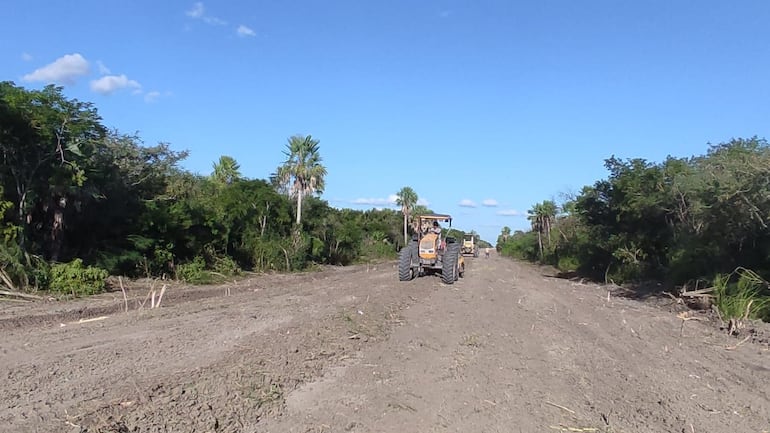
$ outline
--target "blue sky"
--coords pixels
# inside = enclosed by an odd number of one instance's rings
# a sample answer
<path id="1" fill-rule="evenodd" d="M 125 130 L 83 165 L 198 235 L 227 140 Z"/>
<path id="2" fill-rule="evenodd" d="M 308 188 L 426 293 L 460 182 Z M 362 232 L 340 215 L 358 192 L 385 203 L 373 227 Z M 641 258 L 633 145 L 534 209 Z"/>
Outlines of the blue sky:
<path id="1" fill-rule="evenodd" d="M 556 1 L 363 0 L 297 1 L 98 1 L 2 0 L 5 19 L 0 29 L 0 78 L 34 89 L 53 81 L 64 86 L 68 96 L 95 103 L 108 126 L 127 132 L 138 131 L 146 143 L 169 142 L 174 149 L 192 152 L 184 167 L 206 175 L 221 154 L 235 157 L 247 177 L 265 178 L 280 164 L 286 139 L 292 134 L 311 134 L 321 141 L 321 151 L 329 172 L 323 197 L 335 206 L 363 209 L 389 205 L 390 197 L 403 186 L 412 186 L 433 210 L 454 214 L 456 227 L 476 230 L 493 242 L 503 225 L 519 230 L 529 226 L 524 214 L 534 203 L 576 190 L 606 176 L 602 161 L 613 154 L 622 158 L 641 157 L 652 160 L 705 153 L 707 144 L 756 135 L 770 138 L 770 2 L 765 0 L 732 2 L 706 0 L 695 2 L 650 0 Z"/>

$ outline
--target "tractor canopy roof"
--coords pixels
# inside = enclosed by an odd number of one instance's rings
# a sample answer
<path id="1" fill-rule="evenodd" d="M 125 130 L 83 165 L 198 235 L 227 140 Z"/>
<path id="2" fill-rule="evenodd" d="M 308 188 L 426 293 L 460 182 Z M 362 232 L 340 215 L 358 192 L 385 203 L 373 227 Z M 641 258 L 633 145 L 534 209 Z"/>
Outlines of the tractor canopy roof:
<path id="1" fill-rule="evenodd" d="M 423 214 L 425 215 L 420 215 L 417 217 L 423 220 L 432 220 L 450 222 L 453 218 L 449 215 L 445 214 Z"/>

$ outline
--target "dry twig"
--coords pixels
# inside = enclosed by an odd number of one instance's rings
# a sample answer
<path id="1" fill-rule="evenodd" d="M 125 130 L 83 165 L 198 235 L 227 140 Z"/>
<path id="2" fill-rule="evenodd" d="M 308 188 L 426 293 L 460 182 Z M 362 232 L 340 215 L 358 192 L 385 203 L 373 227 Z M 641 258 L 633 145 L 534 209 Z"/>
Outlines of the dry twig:
<path id="1" fill-rule="evenodd" d="M 86 319 L 81 319 L 75 322 L 70 322 L 70 324 L 80 324 L 87 323 L 104 320 L 108 318 L 110 316 L 100 316 L 98 317 Z"/>
<path id="2" fill-rule="evenodd" d="M 558 425 L 560 426 L 549 426 L 549 428 L 561 431 L 570 432 L 596 432 L 600 431 L 597 428 L 589 427 L 584 428 L 564 426 L 562 425 Z"/>
<path id="3" fill-rule="evenodd" d="M 158 308 L 160 307 L 163 296 L 167 288 L 167 286 L 165 283 L 162 287 L 159 295 L 157 305 L 156 303 L 155 307 Z"/>
<path id="4" fill-rule="evenodd" d="M 118 278 L 120 287 L 123 295 L 125 308 L 125 311 L 127 314 L 128 310 L 128 305 L 126 292 L 122 281 L 122 277 L 120 275 Z"/>
<path id="5" fill-rule="evenodd" d="M 545 403 L 552 406 L 563 410 L 571 414 L 576 414 L 576 412 L 564 406 L 547 401 L 545 401 Z"/>
<path id="6" fill-rule="evenodd" d="M 695 317 L 690 317 L 688 312 L 682 312 L 677 315 L 678 318 L 682 320 L 682 323 L 680 329 L 680 336 L 683 336 L 683 331 L 685 322 L 691 320 L 700 320 L 699 318 Z"/>
<path id="7" fill-rule="evenodd" d="M 744 343 L 750 339 L 753 336 L 749 335 L 747 336 L 735 345 L 726 347 L 725 349 L 728 350 L 732 350 L 736 349 L 742 345 Z"/>

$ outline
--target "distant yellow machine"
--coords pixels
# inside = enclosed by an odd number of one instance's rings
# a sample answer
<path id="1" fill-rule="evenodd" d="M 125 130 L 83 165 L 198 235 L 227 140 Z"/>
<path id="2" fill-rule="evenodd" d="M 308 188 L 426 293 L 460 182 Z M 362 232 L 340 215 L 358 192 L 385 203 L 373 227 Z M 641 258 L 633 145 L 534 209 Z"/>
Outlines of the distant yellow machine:
<path id="1" fill-rule="evenodd" d="M 475 241 L 475 235 L 471 234 L 464 235 L 463 244 L 461 250 L 463 256 L 467 255 L 471 255 L 474 257 L 479 257 L 479 248 Z"/>
<path id="2" fill-rule="evenodd" d="M 434 229 L 434 223 L 447 222 L 451 228 L 452 216 L 443 214 L 418 215 L 416 232 L 411 242 L 401 250 L 399 257 L 399 281 L 409 281 L 416 277 L 432 273 L 440 273 L 442 282 L 446 284 L 452 284 L 460 278 L 464 277 L 465 267 L 464 257 L 461 253 L 461 245 L 452 237 L 443 238 L 439 230 Z"/>

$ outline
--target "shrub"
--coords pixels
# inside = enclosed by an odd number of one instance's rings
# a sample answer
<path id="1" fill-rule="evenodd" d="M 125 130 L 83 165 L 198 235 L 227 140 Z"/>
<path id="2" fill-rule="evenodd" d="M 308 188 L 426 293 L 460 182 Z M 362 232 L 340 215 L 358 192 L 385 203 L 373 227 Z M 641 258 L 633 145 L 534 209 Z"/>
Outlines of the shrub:
<path id="1" fill-rule="evenodd" d="M 211 274 L 206 269 L 206 264 L 204 259 L 200 256 L 196 256 L 192 262 L 181 264 L 177 266 L 177 279 L 184 281 L 191 284 L 205 284 L 212 281 Z"/>
<path id="2" fill-rule="evenodd" d="M 557 268 L 562 271 L 574 271 L 578 269 L 580 265 L 579 261 L 576 257 L 568 256 L 560 256 L 558 259 Z"/>
<path id="3" fill-rule="evenodd" d="M 713 280 L 715 303 L 724 319 L 770 319 L 770 292 L 768 292 L 768 283 L 753 271 L 743 268 L 739 268 L 730 275 L 719 274 Z M 737 281 L 731 282 L 734 278 L 737 274 Z"/>
<path id="4" fill-rule="evenodd" d="M 225 276 L 232 276 L 241 274 L 241 269 L 234 259 L 228 256 L 218 257 L 214 258 L 214 271 Z"/>
<path id="5" fill-rule="evenodd" d="M 290 271 L 306 269 L 309 263 L 308 258 L 308 252 L 311 241 L 306 235 L 295 239 L 277 240 L 260 240 L 253 245 L 253 270 L 257 272 L 285 271 L 290 272 Z"/>
<path id="6" fill-rule="evenodd" d="M 357 252 L 359 262 L 364 262 L 375 261 L 385 259 L 390 259 L 388 260 L 396 259 L 398 256 L 395 246 L 391 243 L 386 241 L 366 241 L 362 246 L 360 252 Z M 343 264 L 347 264 L 353 261 L 352 257 L 353 253 L 342 258 L 345 260 L 339 260 Z"/>
<path id="7" fill-rule="evenodd" d="M 108 272 L 106 270 L 92 266 L 84 267 L 81 259 L 75 259 L 68 263 L 57 263 L 52 266 L 50 272 L 50 290 L 57 293 L 78 296 L 90 295 L 103 292 L 106 286 L 105 282 L 108 276 Z"/>

